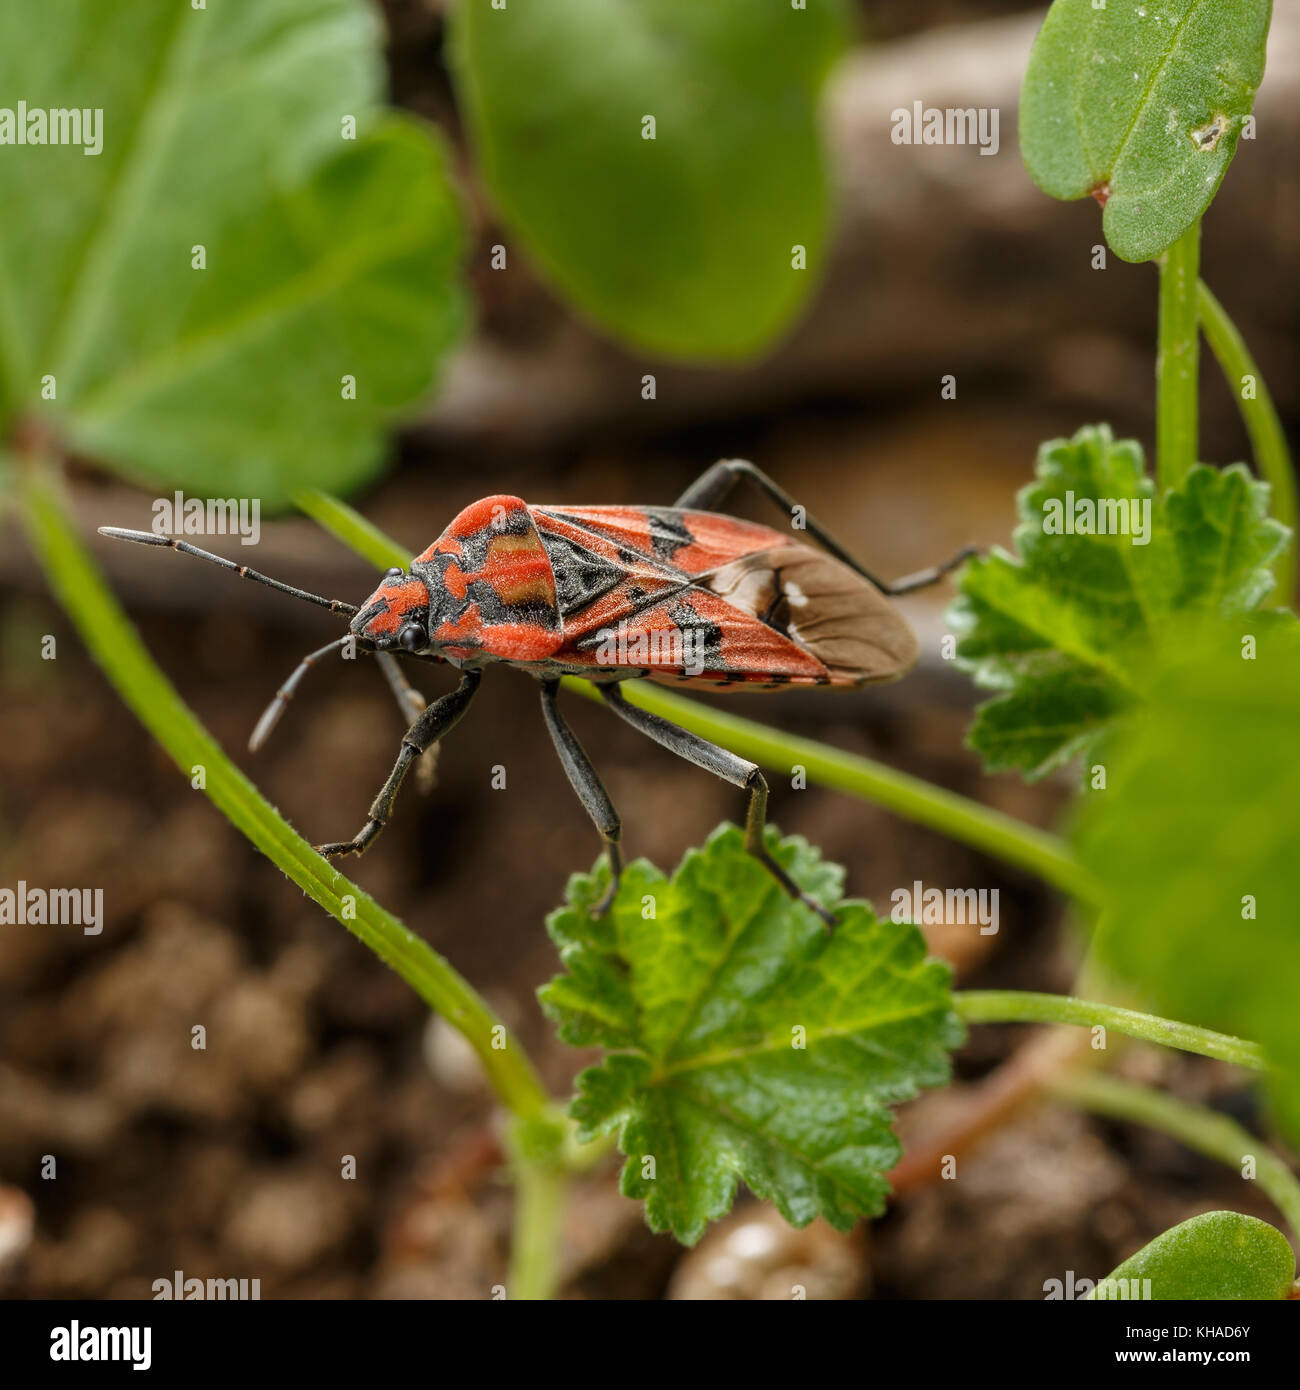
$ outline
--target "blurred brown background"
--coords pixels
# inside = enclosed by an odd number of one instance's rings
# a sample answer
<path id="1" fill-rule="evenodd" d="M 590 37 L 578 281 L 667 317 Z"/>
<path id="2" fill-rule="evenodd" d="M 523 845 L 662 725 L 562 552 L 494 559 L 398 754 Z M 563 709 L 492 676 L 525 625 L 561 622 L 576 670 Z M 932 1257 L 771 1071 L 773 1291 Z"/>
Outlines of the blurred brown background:
<path id="1" fill-rule="evenodd" d="M 6 532 L 0 562 L 0 883 L 102 884 L 108 921 L 101 937 L 7 927 L 0 943 L 0 1290 L 13 1297 L 145 1295 L 159 1276 L 260 1277 L 263 1297 L 484 1296 L 504 1276 L 510 1197 L 497 1175 L 492 1109 L 470 1059 L 401 982 L 295 890 L 188 786 L 119 704 L 41 590 L 15 536 Z M 512 253 L 508 273 L 488 270 L 486 248 L 504 236 L 460 153 L 478 239 L 470 266 L 480 325 L 425 419 L 402 434 L 390 477 L 358 504 L 381 525 L 417 549 L 474 497 L 501 490 L 539 501 L 668 502 L 716 456 L 749 456 L 785 484 L 881 574 L 905 573 L 966 543 L 1005 543 L 1037 443 L 1101 418 L 1151 444 L 1155 273 L 1151 266 L 1090 267 L 1101 224 L 1094 204 L 1055 204 L 1033 189 L 1015 148 L 1015 97 L 1040 10 L 1016 3 L 894 0 L 862 4 L 862 42 L 835 76 L 826 109 L 842 200 L 834 264 L 802 325 L 770 360 L 746 372 L 688 370 L 633 358 L 575 320 Z M 1047 1109 L 1028 1111 L 963 1164 L 962 1181 L 910 1189 L 870 1234 L 788 1233 L 749 1201 L 693 1255 L 649 1233 L 608 1165 L 578 1184 L 566 1232 L 567 1294 L 599 1297 L 787 1294 L 793 1270 L 814 1297 L 1041 1297 L 1045 1279 L 1102 1274 L 1161 1228 L 1215 1205 L 1253 1209 L 1240 1181 L 1166 1141 Z M 354 876 L 461 969 L 515 1025 L 559 1094 L 582 1059 L 553 1041 L 532 993 L 558 966 L 541 921 L 598 846 L 544 735 L 531 682 L 502 670 L 445 747 L 435 794 L 404 793 L 397 818 Z M 309 839 L 353 833 L 395 752 L 401 724 L 377 672 L 338 665 L 316 672 L 270 746 L 255 759 L 242 752 L 258 712 L 297 659 L 336 630 L 325 616 L 173 557 L 101 544 L 99 555 L 152 650 L 207 725 Z M 1254 143 L 1244 143 L 1205 225 L 1205 276 L 1243 329 L 1292 428 L 1297 415 L 1300 15 L 1277 13 Z M 1058 901 L 1035 882 L 856 801 L 774 784 L 772 818 L 847 865 L 849 891 L 882 904 L 911 881 L 1002 890 L 1002 931 L 993 939 L 958 931 L 932 944 L 958 964 L 963 984 L 1066 989 L 1075 957 Z M 961 743 L 975 694 L 937 655 L 947 589 L 905 601 L 928 653 L 918 674 L 881 692 L 731 701 L 740 712 L 876 757 L 1040 824 L 1053 824 L 1070 786 L 984 777 Z M 571 718 L 624 815 L 626 848 L 668 867 L 739 806 L 738 795 L 577 700 Z M 389 0 L 394 98 L 461 136 L 441 56 L 441 4 Z M 258 567 L 334 596 L 361 596 L 371 575 L 308 522 L 286 521 L 265 529 Z M 1001 151 L 891 145 L 889 111 L 913 102 L 1001 108 Z M 1176 1089 L 1250 1113 L 1215 1063 L 1136 1056 L 1131 1063 Z M 1206 357 L 1202 453 L 1214 463 L 1247 456 L 1233 401 Z M 75 495 L 84 524 L 145 525 L 148 500 L 86 473 Z M 1027 1035 L 984 1027 L 958 1059 L 964 1082 L 990 1073 Z M 927 1096 L 904 1118 L 905 1133 L 940 1128 L 960 1094 Z M 194 1021 L 223 1043 L 191 1052 Z M 338 1180 L 340 1154 L 357 1155 L 358 1181 Z M 57 635 L 58 661 L 38 659 L 43 633 Z M 57 1182 L 38 1178 L 45 1153 L 58 1155 Z M 942 375 L 958 377 L 957 400 L 940 401 Z M 640 399 L 645 371 L 657 375 L 657 400 Z M 507 789 L 491 790 L 492 765 L 506 766 Z"/>

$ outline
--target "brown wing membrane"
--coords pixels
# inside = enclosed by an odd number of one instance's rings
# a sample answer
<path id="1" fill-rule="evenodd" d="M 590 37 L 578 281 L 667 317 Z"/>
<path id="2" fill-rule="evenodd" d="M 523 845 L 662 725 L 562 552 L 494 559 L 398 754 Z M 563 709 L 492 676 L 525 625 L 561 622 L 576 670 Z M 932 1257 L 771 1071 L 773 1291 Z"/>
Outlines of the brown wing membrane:
<path id="1" fill-rule="evenodd" d="M 799 544 L 788 544 L 731 561 L 700 581 L 731 606 L 752 615 L 788 637 L 822 664 L 832 685 L 856 685 L 899 678 L 914 666 L 920 653 L 914 632 L 888 599 L 870 583 L 831 556 Z"/>

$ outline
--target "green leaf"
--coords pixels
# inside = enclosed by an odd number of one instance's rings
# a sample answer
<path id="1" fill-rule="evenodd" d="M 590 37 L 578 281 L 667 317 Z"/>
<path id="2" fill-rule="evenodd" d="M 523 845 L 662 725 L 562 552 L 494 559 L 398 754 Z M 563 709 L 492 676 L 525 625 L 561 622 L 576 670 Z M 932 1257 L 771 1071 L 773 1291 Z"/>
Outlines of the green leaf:
<path id="1" fill-rule="evenodd" d="M 1300 649 L 1296 623 L 1280 618 L 1252 634 L 1245 624 L 1230 624 L 1167 656 L 1152 683 L 1151 701 L 1107 759 L 1107 789 L 1085 802 L 1074 835 L 1081 859 L 1101 884 L 1103 913 L 1095 944 L 1101 960 L 1143 992 L 1163 1014 L 1257 1040 L 1276 1069 L 1270 1083 L 1279 1120 L 1292 1139 L 1300 1138 L 1300 1031 L 1295 1027 L 1296 983 L 1300 978 L 1300 938 L 1294 914 L 1300 891 Z"/>
<path id="2" fill-rule="evenodd" d="M 1087 1298 L 1098 1300 L 1130 1297 L 1129 1280 L 1138 1281 L 1139 1296 L 1157 1301 L 1200 1300 L 1279 1300 L 1287 1297 L 1295 1274 L 1295 1256 L 1285 1236 L 1266 1222 L 1231 1211 L 1216 1211 L 1197 1216 L 1165 1231 L 1115 1269 Z M 1141 1287 L 1144 1280 L 1150 1280 L 1149 1293 Z"/>
<path id="3" fill-rule="evenodd" d="M 1274 584 L 1268 566 L 1285 545 L 1287 530 L 1267 516 L 1268 489 L 1239 464 L 1220 471 L 1201 464 L 1192 469 L 1179 489 L 1158 497 L 1135 441 L 1115 442 L 1107 426 L 1098 426 L 1041 446 L 1034 481 L 1018 495 L 1017 557 L 998 549 L 971 562 L 959 581 L 961 594 L 950 616 L 962 635 L 956 657 L 980 684 L 1003 693 L 980 707 L 968 740 L 991 770 L 1016 769 L 1033 779 L 1077 756 L 1092 756 L 1105 733 L 1144 698 L 1154 652 L 1181 641 L 1190 625 L 1236 617 L 1255 610 Z"/>
<path id="4" fill-rule="evenodd" d="M 680 359 L 749 359 L 772 343 L 804 303 L 826 257 L 829 195 L 816 109 L 819 90 L 843 37 L 843 0 L 808 0 L 807 8 L 733 0 L 518 0 L 498 10 L 487 0 L 463 0 L 454 15 L 454 70 L 478 158 L 501 214 L 546 279 L 605 330 L 642 349 Z M 791 267 L 798 246 L 805 248 L 806 270 Z M 655 119 L 654 139 L 643 138 L 647 116 Z"/>
<path id="5" fill-rule="evenodd" d="M 596 921 L 589 912 L 608 877 L 574 876 L 567 902 L 547 923 L 567 970 L 541 991 L 542 1004 L 566 1042 L 619 1050 L 580 1075 L 573 1110 L 585 1137 L 616 1131 L 626 1156 L 621 1191 L 645 1202 L 649 1225 L 691 1244 L 730 1207 L 740 1180 L 800 1227 L 820 1214 L 840 1230 L 882 1209 L 888 1187 L 885 1176 L 902 1152 L 891 1128 L 890 1106 L 949 1079 L 948 1050 L 960 1044 L 963 1030 L 951 1010 L 948 966 L 925 958 L 924 940 L 914 926 L 877 919 L 865 903 L 841 902 L 831 935 L 806 907 L 792 903 L 745 848 L 740 830 L 726 825 L 685 859 L 671 882 L 643 860 L 629 867 L 608 917 Z M 797 837 L 782 841 L 771 831 L 768 846 L 806 892 L 828 906 L 836 905 L 842 873 Z"/>
<path id="6" fill-rule="evenodd" d="M 1104 203 L 1104 231 L 1110 246 L 1126 261 L 1143 261 L 1163 253 L 1207 210 L 1230 163 L 1263 74 L 1272 0 L 1126 0 L 1099 8 L 1090 0 L 1054 0 L 1032 51 L 1021 96 L 1020 139 L 1024 160 L 1034 181 L 1053 198 L 1076 199 L 1091 193 Z"/>
<path id="7" fill-rule="evenodd" d="M 43 5 L 0 7 L 0 90 L 36 106 L 102 108 L 102 152 L 66 145 L 0 145 L 0 428 L 37 413 L 62 444 L 138 481 L 210 494 L 259 496 L 267 507 L 283 505 L 294 485 L 352 488 L 380 467 L 386 422 L 429 389 L 438 359 L 461 331 L 466 312 L 455 269 L 461 250 L 460 220 L 439 146 L 424 127 L 381 108 L 381 33 L 373 10 L 358 0 L 228 0 L 200 9 L 171 0 L 107 7 L 97 0 L 47 0 Z M 344 399 L 343 376 L 356 378 L 356 400 Z M 347 117 L 355 117 L 356 139 L 344 138 Z"/>

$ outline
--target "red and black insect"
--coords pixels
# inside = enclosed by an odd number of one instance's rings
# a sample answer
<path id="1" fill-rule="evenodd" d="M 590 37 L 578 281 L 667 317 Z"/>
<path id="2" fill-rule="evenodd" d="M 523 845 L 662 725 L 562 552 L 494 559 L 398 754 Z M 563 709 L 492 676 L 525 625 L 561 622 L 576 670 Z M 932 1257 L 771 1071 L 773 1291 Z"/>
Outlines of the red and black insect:
<path id="1" fill-rule="evenodd" d="M 626 701 L 618 683 L 632 677 L 750 691 L 816 686 L 845 689 L 899 678 L 916 663 L 917 638 L 889 598 L 934 583 L 971 552 L 889 585 L 870 574 L 810 517 L 804 527 L 824 551 L 765 527 L 713 511 L 741 477 L 748 477 L 792 516 L 801 511 L 785 492 L 749 462 L 726 459 L 706 471 L 671 508 L 531 506 L 515 496 L 490 496 L 466 508 L 406 570 L 390 569 L 360 608 L 300 590 L 171 537 L 104 526 L 102 534 L 194 554 L 278 590 L 351 616 L 350 631 L 302 660 L 257 724 L 249 747 L 262 745 L 309 668 L 322 657 L 349 642 L 378 658 L 410 722 L 394 766 L 354 839 L 318 847 L 326 856 L 363 853 L 387 824 L 400 787 L 412 764 L 446 734 L 467 710 L 487 665 L 499 661 L 528 671 L 540 680 L 543 714 L 565 771 L 607 847 L 612 883 L 598 911 L 607 909 L 622 869 L 620 818 L 589 760 L 557 708 L 561 676 L 587 676 L 616 714 L 660 744 L 747 792 L 746 845 L 789 894 L 830 922 L 830 914 L 801 892 L 764 846 L 768 786 L 758 766 Z M 426 707 L 396 665 L 398 656 L 449 663 L 461 672 L 457 688 Z"/>

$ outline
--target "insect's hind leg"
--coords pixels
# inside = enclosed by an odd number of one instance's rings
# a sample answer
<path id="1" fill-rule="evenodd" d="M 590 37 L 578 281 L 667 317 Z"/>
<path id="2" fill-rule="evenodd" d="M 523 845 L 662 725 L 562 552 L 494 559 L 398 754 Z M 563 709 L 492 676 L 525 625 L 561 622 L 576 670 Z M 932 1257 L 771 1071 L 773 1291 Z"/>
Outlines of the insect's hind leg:
<path id="1" fill-rule="evenodd" d="M 674 505 L 677 510 L 716 510 L 741 479 L 749 479 L 781 509 L 793 516 L 799 504 L 760 469 L 747 460 L 733 459 L 716 462 L 686 490 Z M 976 552 L 975 547 L 967 546 L 947 561 L 890 583 L 874 575 L 853 556 L 817 521 L 805 512 L 803 518 L 804 528 L 830 553 L 888 596 L 898 596 L 933 584 Z"/>
<path id="2" fill-rule="evenodd" d="M 479 670 L 466 670 L 455 690 L 441 697 L 423 711 L 404 735 L 394 767 L 371 806 L 366 823 L 353 840 L 316 846 L 317 852 L 327 857 L 344 855 L 349 853 L 362 854 L 382 831 L 389 820 L 399 789 L 412 763 L 451 729 L 465 713 L 481 680 Z"/>
<path id="3" fill-rule="evenodd" d="M 621 820 L 604 786 L 580 743 L 559 712 L 558 705 L 559 681 L 547 680 L 542 683 L 542 705 L 545 722 L 569 781 L 595 825 L 606 847 L 610 869 L 610 886 L 600 902 L 591 910 L 599 918 L 607 912 L 618 890 L 623 868 L 621 844 Z"/>
<path id="4" fill-rule="evenodd" d="M 785 892 L 815 912 L 829 928 L 835 925 L 835 916 L 803 891 L 768 851 L 765 841 L 766 810 L 768 786 L 758 766 L 704 739 L 628 702 L 616 685 L 601 685 L 600 692 L 610 707 L 628 723 L 666 748 L 707 771 L 746 791 L 745 843 L 747 851 L 760 861 Z"/>

